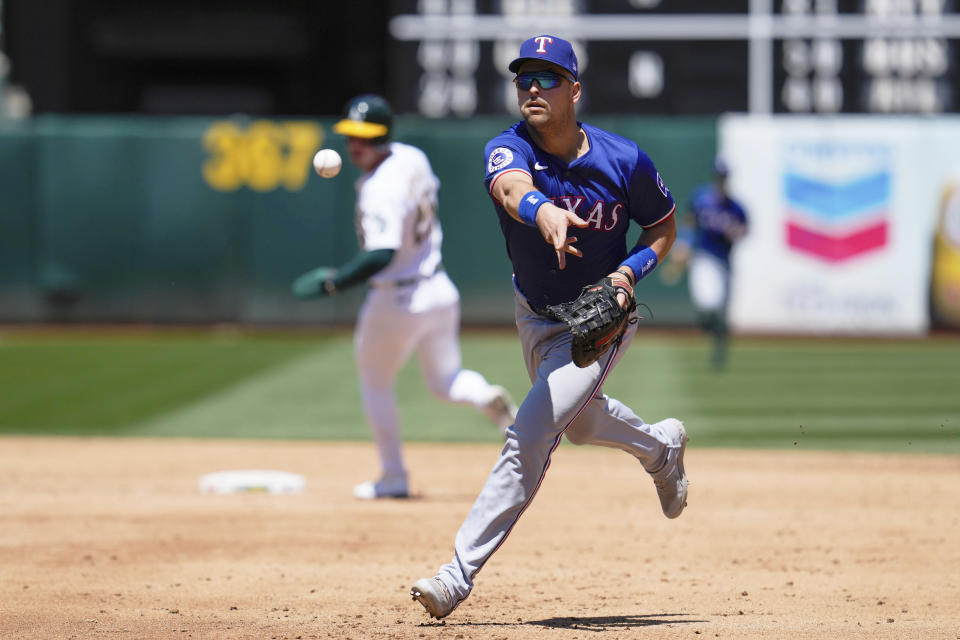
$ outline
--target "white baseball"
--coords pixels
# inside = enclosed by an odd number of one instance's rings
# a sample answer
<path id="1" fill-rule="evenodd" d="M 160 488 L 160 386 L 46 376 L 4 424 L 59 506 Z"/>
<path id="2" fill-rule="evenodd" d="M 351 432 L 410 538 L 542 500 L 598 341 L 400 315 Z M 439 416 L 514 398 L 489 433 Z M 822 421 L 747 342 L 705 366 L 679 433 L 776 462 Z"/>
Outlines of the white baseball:
<path id="1" fill-rule="evenodd" d="M 313 159 L 313 165 L 316 172 L 319 176 L 326 178 L 332 178 L 340 173 L 342 166 L 342 160 L 338 152 L 332 149 L 320 149 L 315 155 Z"/>

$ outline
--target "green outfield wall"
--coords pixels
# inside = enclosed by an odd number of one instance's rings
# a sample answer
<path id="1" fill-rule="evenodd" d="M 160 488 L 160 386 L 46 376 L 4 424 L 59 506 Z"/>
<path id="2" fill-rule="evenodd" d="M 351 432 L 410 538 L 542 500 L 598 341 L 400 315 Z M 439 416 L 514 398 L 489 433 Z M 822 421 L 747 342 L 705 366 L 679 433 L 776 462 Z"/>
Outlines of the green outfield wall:
<path id="1" fill-rule="evenodd" d="M 297 275 L 317 265 L 340 265 L 357 251 L 353 214 L 355 169 L 348 165 L 336 179 L 321 179 L 310 170 L 314 150 L 330 146 L 345 155 L 342 137 L 330 133 L 331 120 L 228 118 L 127 118 L 42 116 L 23 122 L 0 122 L 0 322 L 127 322 L 168 323 L 318 324 L 352 322 L 364 291 L 358 289 L 332 299 L 305 302 L 291 297 L 288 286 Z M 496 218 L 483 186 L 483 148 L 488 139 L 511 124 L 509 117 L 440 121 L 399 118 L 395 138 L 424 148 L 441 180 L 440 215 L 445 234 L 444 263 L 462 292 L 464 324 L 512 323 L 511 271 Z M 652 156 L 679 203 L 685 202 L 694 184 L 707 179 L 716 143 L 716 121 L 712 118 L 597 118 L 589 121 L 635 140 Z M 655 325 L 692 323 L 685 279 L 673 283 L 656 276 L 645 280 L 639 296 L 653 309 Z"/>

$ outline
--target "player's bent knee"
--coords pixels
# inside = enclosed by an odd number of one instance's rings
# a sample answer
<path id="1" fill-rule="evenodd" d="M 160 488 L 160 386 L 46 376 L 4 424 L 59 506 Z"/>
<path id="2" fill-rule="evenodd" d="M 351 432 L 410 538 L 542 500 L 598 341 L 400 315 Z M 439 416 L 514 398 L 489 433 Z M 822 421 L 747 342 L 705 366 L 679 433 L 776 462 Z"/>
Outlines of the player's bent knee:
<path id="1" fill-rule="evenodd" d="M 565 435 L 568 441 L 574 445 L 581 446 L 589 443 L 590 439 L 583 434 L 579 432 L 572 433 L 568 431 Z"/>
<path id="2" fill-rule="evenodd" d="M 578 421 L 569 427 L 565 433 L 567 440 L 572 444 L 580 446 L 590 443 L 592 440 L 593 430 L 591 425 L 587 422 L 582 422 Z"/>

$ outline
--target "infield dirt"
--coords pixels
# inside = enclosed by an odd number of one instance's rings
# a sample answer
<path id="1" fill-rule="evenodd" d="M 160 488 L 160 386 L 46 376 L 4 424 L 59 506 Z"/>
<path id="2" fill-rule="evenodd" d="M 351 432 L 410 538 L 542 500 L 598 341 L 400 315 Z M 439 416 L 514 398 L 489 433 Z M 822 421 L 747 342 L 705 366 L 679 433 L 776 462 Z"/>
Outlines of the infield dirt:
<path id="1" fill-rule="evenodd" d="M 369 502 L 353 500 L 350 487 L 376 473 L 372 444 L 122 439 L 0 438 L 0 638 L 355 638 L 532 638 L 609 640 L 623 638 L 960 638 L 960 458 L 953 456 L 822 453 L 800 450 L 774 452 L 697 449 L 694 432 L 686 463 L 691 483 L 689 508 L 677 521 L 663 518 L 652 482 L 635 461 L 617 451 L 562 445 L 532 506 L 478 577 L 473 595 L 442 623 L 432 622 L 408 594 L 410 584 L 451 558 L 454 535 L 499 452 L 496 445 L 406 445 L 415 499 Z M 306 491 L 297 495 L 201 495 L 196 486 L 203 473 L 228 469 L 280 469 L 305 475 Z"/>

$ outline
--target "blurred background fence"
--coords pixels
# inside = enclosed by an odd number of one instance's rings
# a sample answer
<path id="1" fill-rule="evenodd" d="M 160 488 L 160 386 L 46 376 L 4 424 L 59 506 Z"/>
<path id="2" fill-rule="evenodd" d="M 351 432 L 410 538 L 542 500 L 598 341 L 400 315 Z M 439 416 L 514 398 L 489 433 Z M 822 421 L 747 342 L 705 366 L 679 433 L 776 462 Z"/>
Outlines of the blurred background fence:
<path id="1" fill-rule="evenodd" d="M 289 285 L 296 276 L 313 266 L 342 264 L 357 251 L 353 211 L 356 170 L 347 164 L 338 178 L 322 180 L 311 171 L 312 154 L 321 146 L 336 148 L 346 158 L 342 137 L 328 134 L 333 120 L 169 117 L 90 117 L 46 115 L 0 126 L 0 193 L 4 194 L 0 222 L 0 320 L 22 322 L 134 322 L 189 323 L 229 322 L 279 324 L 347 322 L 353 320 L 360 297 L 356 292 L 311 304 L 292 298 Z M 463 291 L 463 320 L 472 323 L 512 323 L 510 269 L 495 214 L 483 187 L 483 146 L 512 119 L 488 117 L 462 122 L 406 117 L 396 123 L 396 137 L 425 149 L 441 181 L 440 214 L 445 233 L 444 258 L 446 267 Z M 688 193 L 697 180 L 705 179 L 716 144 L 715 118 L 605 118 L 592 121 L 642 141 L 677 195 Z M 658 323 L 683 324 L 693 321 L 685 289 L 680 282 L 655 282 L 645 291 Z"/>
<path id="2" fill-rule="evenodd" d="M 570 38 L 578 54 L 584 89 L 580 117 L 636 141 L 651 155 L 683 212 L 694 186 L 709 179 L 710 162 L 718 150 L 730 160 L 732 195 L 746 203 L 752 232 L 734 251 L 731 325 L 740 332 L 924 335 L 931 327 L 960 328 L 960 74 L 960 21 L 955 2 L 884 0 L 686 0 L 356 0 L 330 11 L 328 3 L 261 0 L 208 0 L 200 4 L 167 0 L 0 0 L 0 322 L 98 322 L 300 324 L 352 323 L 363 292 L 358 289 L 328 301 L 300 302 L 288 293 L 291 279 L 312 266 L 341 264 L 355 252 L 353 168 L 328 181 L 310 172 L 310 156 L 322 145 L 343 151 L 343 141 L 328 129 L 349 97 L 371 91 L 388 97 L 398 114 L 396 138 L 425 148 L 443 184 L 440 197 L 446 267 L 463 292 L 463 320 L 475 324 L 511 323 L 510 269 L 492 207 L 482 186 L 483 144 L 518 117 L 508 64 L 522 40 L 537 32 Z M 643 284 L 642 295 L 662 327 L 694 323 L 685 280 L 659 270 Z"/>

